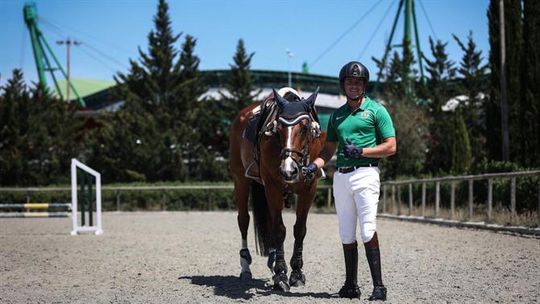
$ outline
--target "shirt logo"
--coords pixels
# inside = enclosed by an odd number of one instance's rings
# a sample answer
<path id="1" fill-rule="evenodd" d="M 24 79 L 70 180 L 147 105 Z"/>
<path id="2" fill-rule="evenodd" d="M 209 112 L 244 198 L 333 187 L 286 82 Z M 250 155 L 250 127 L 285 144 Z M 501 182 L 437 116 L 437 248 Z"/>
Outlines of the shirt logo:
<path id="1" fill-rule="evenodd" d="M 364 111 L 363 113 L 362 111 L 361 118 L 368 118 L 369 116 L 369 112 L 368 111 Z"/>

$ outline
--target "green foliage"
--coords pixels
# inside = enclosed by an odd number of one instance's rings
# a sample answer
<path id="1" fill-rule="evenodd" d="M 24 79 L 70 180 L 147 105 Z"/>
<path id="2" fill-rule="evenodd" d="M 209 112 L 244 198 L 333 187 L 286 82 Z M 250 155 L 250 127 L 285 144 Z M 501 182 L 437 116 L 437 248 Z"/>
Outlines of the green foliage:
<path id="1" fill-rule="evenodd" d="M 236 53 L 233 57 L 233 64 L 230 64 L 231 75 L 225 85 L 227 92 L 221 94 L 226 111 L 226 119 L 232 121 L 239 112 L 241 110 L 248 105 L 255 102 L 260 90 L 256 90 L 253 76 L 250 71 L 250 66 L 254 53 L 247 54 L 243 40 L 239 39 L 236 49 Z"/>
<path id="2" fill-rule="evenodd" d="M 471 149 L 468 132 L 464 121 L 461 109 L 458 109 L 454 114 L 454 120 L 452 144 L 452 172 L 455 174 L 464 174 L 468 172 L 472 161 L 472 156 Z"/>
<path id="3" fill-rule="evenodd" d="M 187 34 L 180 50 L 175 45 L 180 36 L 173 34 L 166 1 L 160 0 L 157 13 L 154 19 L 154 28 L 148 35 L 148 49 L 146 53 L 139 49 L 139 59 L 130 61 L 131 67 L 127 74 L 118 73 L 115 78 L 118 84 L 116 94 L 119 99 L 125 101 L 124 106 L 117 112 L 107 117 L 101 122 L 103 127 L 94 134 L 94 145 L 91 155 L 90 164 L 103 169 L 104 181 L 133 181 L 194 180 L 206 179 L 205 173 L 211 172 L 208 178 L 212 180 L 227 178 L 216 159 L 220 155 L 212 145 L 212 141 L 217 135 L 215 124 L 220 119 L 207 109 L 208 101 L 201 96 L 208 90 L 199 71 L 200 59 L 195 55 L 196 39 Z"/>
<path id="4" fill-rule="evenodd" d="M 540 167 L 540 161 L 538 155 L 540 155 L 540 121 L 540 87 L 540 54 L 538 51 L 540 48 L 540 2 L 528 0 L 524 2 L 524 24 L 523 33 L 524 37 L 523 56 L 521 91 L 519 118 L 519 125 L 521 137 L 519 141 L 520 151 L 517 158 L 522 165 Z"/>
<path id="5" fill-rule="evenodd" d="M 452 163 L 452 159 L 448 154 L 452 149 L 452 138 L 448 135 L 453 134 L 453 125 L 450 113 L 443 112 L 442 106 L 456 93 L 448 89 L 448 83 L 455 79 L 456 72 L 455 63 L 448 59 L 448 55 L 446 49 L 447 43 L 444 43 L 439 40 L 435 43 L 430 37 L 430 45 L 432 60 L 425 58 L 427 64 L 426 68 L 430 76 L 427 82 L 427 96 L 430 101 L 428 105 L 429 120 L 429 136 L 427 140 L 427 169 L 431 172 L 447 172 L 451 169 Z"/>
<path id="6" fill-rule="evenodd" d="M 468 102 L 464 103 L 460 106 L 462 115 L 466 125 L 469 137 L 471 140 L 471 148 L 474 161 L 482 159 L 487 156 L 486 145 L 486 139 L 485 135 L 486 131 L 484 110 L 485 104 L 485 93 L 488 89 L 485 79 L 485 76 L 488 66 L 483 64 L 482 51 L 478 51 L 472 36 L 472 32 L 470 32 L 466 46 L 457 36 L 453 36 L 456 41 L 463 52 L 463 54 L 458 71 L 463 80 L 459 88 L 460 92 L 468 98 Z"/>
<path id="7" fill-rule="evenodd" d="M 12 77 L 0 90 L 1 94 L 0 101 L 0 173 L 0 185 L 15 185 L 19 186 L 48 184 L 67 180 L 70 167 L 70 159 L 76 156 L 84 142 L 84 137 L 81 132 L 82 120 L 75 118 L 73 110 L 68 110 L 68 105 L 54 97 L 44 88 L 39 85 L 29 89 L 24 83 L 23 75 L 20 70 L 14 70 Z"/>
<path id="8" fill-rule="evenodd" d="M 383 159 L 381 166 L 383 168 L 382 173 L 384 179 L 391 178 L 401 175 L 416 175 L 423 171 L 425 162 L 426 154 L 425 152 L 426 148 L 425 139 L 428 129 L 427 120 L 424 111 L 417 105 L 412 103 L 395 101 L 387 105 L 390 114 L 396 129 L 397 147 L 397 154 L 387 159 Z"/>
<path id="9" fill-rule="evenodd" d="M 400 57 L 397 52 L 394 53 L 389 65 L 383 68 L 381 76 L 387 83 L 388 89 L 383 92 L 381 99 L 387 101 L 386 105 L 391 115 L 396 129 L 397 147 L 397 153 L 395 156 L 382 160 L 383 172 L 383 178 L 395 177 L 402 174 L 411 175 L 419 174 L 424 168 L 426 144 L 425 138 L 427 134 L 428 127 L 425 112 L 417 102 L 419 99 L 416 93 L 422 84 L 415 82 L 417 74 L 415 70 L 411 68 L 415 61 L 411 51 L 406 51 L 404 56 Z M 382 60 L 373 59 L 380 67 Z M 409 50 L 409 44 L 405 42 L 405 48 Z M 416 85 L 416 89 L 412 88 Z"/>

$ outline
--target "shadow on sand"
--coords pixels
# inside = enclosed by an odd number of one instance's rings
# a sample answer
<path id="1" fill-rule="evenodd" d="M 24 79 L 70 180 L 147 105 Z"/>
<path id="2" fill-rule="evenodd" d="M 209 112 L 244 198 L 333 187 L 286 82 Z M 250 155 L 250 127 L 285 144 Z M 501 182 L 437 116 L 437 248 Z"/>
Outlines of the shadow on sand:
<path id="1" fill-rule="evenodd" d="M 213 287 L 214 294 L 218 296 L 224 296 L 233 299 L 252 299 L 255 295 L 266 296 L 277 294 L 286 297 L 302 297 L 325 298 L 335 298 L 338 296 L 324 292 L 319 293 L 307 292 L 295 292 L 296 287 L 292 287 L 290 292 L 283 292 L 273 290 L 269 282 L 260 279 L 242 280 L 235 276 L 181 276 L 177 279 L 182 279 L 191 280 L 191 284 L 209 287 Z"/>

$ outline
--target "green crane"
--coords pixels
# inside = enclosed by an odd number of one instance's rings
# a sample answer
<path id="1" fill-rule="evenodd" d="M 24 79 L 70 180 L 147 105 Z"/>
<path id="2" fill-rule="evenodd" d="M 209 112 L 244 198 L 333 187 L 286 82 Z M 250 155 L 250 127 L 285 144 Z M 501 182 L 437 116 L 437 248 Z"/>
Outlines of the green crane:
<path id="1" fill-rule="evenodd" d="M 35 2 L 27 2 L 24 6 L 23 11 L 24 19 L 30 34 L 34 57 L 38 73 L 39 81 L 44 87 L 48 87 L 46 77 L 46 73 L 49 72 L 54 83 L 56 90 L 62 99 L 64 99 L 55 74 L 55 71 L 59 70 L 67 81 L 68 85 L 74 93 L 78 102 L 81 107 L 86 107 L 85 101 L 80 96 L 65 72 L 57 58 L 47 42 L 38 26 L 38 18 Z M 56 66 L 53 66 L 50 58 L 53 59 Z"/>
<path id="2" fill-rule="evenodd" d="M 382 65 L 377 76 L 377 83 L 379 82 L 382 74 L 382 70 L 386 64 L 390 50 L 393 47 L 392 42 L 398 20 L 403 9 L 404 9 L 404 33 L 403 40 L 408 42 L 409 46 L 413 46 L 412 41 L 412 31 L 414 26 L 415 41 L 416 43 L 415 45 L 417 53 L 420 75 L 422 81 L 424 81 L 423 60 L 418 31 L 415 8 L 414 0 L 400 0 L 395 18 L 393 24 L 391 32 L 390 37 L 386 46 L 385 51 L 382 62 Z M 393 45 L 396 46 L 403 46 L 401 45 Z"/>

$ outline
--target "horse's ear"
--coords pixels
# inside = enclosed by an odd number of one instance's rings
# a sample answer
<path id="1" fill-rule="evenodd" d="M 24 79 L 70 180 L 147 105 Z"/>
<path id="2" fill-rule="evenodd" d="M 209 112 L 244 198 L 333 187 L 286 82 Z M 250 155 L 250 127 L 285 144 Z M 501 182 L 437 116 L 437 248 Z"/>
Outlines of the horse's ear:
<path id="1" fill-rule="evenodd" d="M 311 108 L 313 108 L 319 91 L 319 87 L 318 86 L 314 93 L 305 100 L 305 103 Z"/>
<path id="2" fill-rule="evenodd" d="M 274 97 L 274 99 L 276 102 L 279 108 L 283 108 L 284 104 L 287 103 L 287 100 L 286 100 L 280 96 L 278 92 L 273 88 L 272 89 Z"/>

